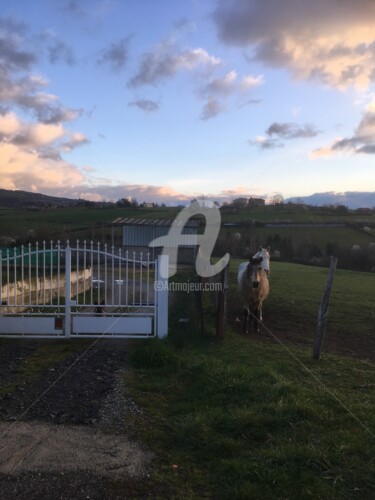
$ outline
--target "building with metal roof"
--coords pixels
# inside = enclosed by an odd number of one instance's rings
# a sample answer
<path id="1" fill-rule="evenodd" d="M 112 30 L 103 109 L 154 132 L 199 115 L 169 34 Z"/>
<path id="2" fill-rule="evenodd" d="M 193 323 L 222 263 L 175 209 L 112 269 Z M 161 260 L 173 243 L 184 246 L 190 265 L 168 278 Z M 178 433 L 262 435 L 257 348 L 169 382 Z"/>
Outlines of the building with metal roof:
<path id="1" fill-rule="evenodd" d="M 150 247 L 149 244 L 155 239 L 160 237 L 167 236 L 174 220 L 175 219 L 152 219 L 128 218 L 117 218 L 112 223 L 113 228 L 112 232 L 113 236 L 116 228 L 120 228 L 122 232 L 122 237 L 121 244 L 124 250 L 135 252 L 137 259 L 142 252 L 144 258 L 149 252 L 151 260 L 155 258 L 162 252 L 162 247 Z M 196 219 L 192 218 L 183 225 L 182 234 L 189 236 L 182 246 L 178 241 L 172 241 L 171 245 L 179 248 L 178 259 L 179 263 L 189 264 L 195 262 L 197 247 L 197 238 L 200 221 Z"/>

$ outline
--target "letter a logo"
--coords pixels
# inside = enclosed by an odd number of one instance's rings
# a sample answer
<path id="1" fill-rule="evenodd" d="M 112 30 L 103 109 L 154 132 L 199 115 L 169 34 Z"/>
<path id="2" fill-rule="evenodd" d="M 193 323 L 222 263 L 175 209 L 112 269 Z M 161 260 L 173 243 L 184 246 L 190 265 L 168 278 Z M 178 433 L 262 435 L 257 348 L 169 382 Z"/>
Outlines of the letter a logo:
<path id="1" fill-rule="evenodd" d="M 168 276 L 164 276 L 165 278 L 173 276 L 177 271 L 177 266 L 178 246 L 191 245 L 191 236 L 182 234 L 183 229 L 187 221 L 192 217 L 198 215 L 204 215 L 206 224 L 204 233 L 197 235 L 197 244 L 199 247 L 196 260 L 196 272 L 202 277 L 210 277 L 215 275 L 222 271 L 228 263 L 230 257 L 228 253 L 223 256 L 216 264 L 212 265 L 210 261 L 211 255 L 220 230 L 221 217 L 220 212 L 217 206 L 213 204 L 209 207 L 201 206 L 194 201 L 191 205 L 182 209 L 173 222 L 169 231 L 168 235 L 156 238 L 148 245 L 151 247 L 163 247 L 162 255 L 169 254 L 169 267 Z"/>

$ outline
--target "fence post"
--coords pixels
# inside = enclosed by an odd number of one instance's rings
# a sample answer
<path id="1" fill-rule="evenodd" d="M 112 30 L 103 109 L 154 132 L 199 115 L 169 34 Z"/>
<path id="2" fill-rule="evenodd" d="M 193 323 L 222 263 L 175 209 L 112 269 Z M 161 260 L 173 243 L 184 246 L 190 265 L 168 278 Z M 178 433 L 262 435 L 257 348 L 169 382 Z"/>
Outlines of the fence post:
<path id="1" fill-rule="evenodd" d="M 168 334 L 168 285 L 169 263 L 168 255 L 159 255 L 158 260 L 157 273 L 155 285 L 155 292 L 157 304 L 156 333 L 158 338 L 165 338 Z"/>
<path id="2" fill-rule="evenodd" d="M 227 294 L 229 279 L 229 267 L 230 261 L 227 265 L 220 273 L 220 279 L 219 281 L 220 285 L 220 289 L 217 293 L 216 323 L 216 337 L 220 339 L 225 339 L 225 324 L 226 320 L 227 298 Z"/>
<path id="3" fill-rule="evenodd" d="M 65 251 L 65 338 L 70 338 L 71 332 L 71 250 L 69 246 L 69 241 L 67 241 L 67 245 Z"/>
<path id="4" fill-rule="evenodd" d="M 316 335 L 314 340 L 313 351 L 313 359 L 319 360 L 320 358 L 322 347 L 328 316 L 329 304 L 330 295 L 333 283 L 337 262 L 337 257 L 331 257 L 330 266 L 327 280 L 325 288 L 320 305 L 318 314 L 317 329 Z"/>

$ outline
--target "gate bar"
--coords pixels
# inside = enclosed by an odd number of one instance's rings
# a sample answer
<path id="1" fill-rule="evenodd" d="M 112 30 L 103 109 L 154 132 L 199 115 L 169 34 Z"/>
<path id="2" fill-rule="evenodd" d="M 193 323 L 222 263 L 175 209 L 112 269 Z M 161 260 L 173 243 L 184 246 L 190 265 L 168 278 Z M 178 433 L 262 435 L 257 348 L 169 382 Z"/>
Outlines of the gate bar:
<path id="1" fill-rule="evenodd" d="M 65 313 L 65 337 L 69 338 L 71 334 L 71 250 L 69 245 L 69 241 L 68 239 L 65 254 Z"/>

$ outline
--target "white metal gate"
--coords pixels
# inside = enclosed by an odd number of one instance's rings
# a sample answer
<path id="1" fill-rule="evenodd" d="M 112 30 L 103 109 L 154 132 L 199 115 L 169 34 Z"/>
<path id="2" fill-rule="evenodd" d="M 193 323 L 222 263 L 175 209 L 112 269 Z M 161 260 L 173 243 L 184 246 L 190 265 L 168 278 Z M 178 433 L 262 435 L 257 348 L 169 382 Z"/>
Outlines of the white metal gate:
<path id="1" fill-rule="evenodd" d="M 168 327 L 168 297 L 167 272 L 161 270 L 168 268 L 168 258 L 162 255 L 156 260 L 150 260 L 149 255 L 136 259 L 126 251 L 105 245 L 77 241 L 71 248 L 69 241 L 64 245 L 44 242 L 0 251 L 0 337 L 57 338 L 81 337 L 90 338 L 98 337 L 113 338 L 166 337 Z"/>

